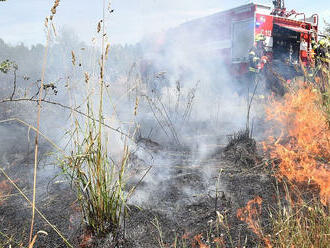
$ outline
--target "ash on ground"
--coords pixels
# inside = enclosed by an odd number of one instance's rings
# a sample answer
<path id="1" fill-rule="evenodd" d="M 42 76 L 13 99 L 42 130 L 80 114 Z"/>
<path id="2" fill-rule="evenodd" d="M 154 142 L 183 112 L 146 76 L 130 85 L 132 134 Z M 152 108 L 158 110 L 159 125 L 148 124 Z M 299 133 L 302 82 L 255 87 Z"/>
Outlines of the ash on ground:
<path id="1" fill-rule="evenodd" d="M 272 197 L 274 193 L 273 179 L 263 167 L 261 158 L 258 154 L 256 142 L 241 133 L 234 135 L 229 141 L 229 145 L 219 144 L 211 144 L 212 151 L 216 151 L 205 157 L 196 157 L 193 152 L 186 149 L 168 149 L 152 141 L 144 140 L 137 152 L 131 157 L 130 168 L 132 175 L 127 184 L 127 190 L 137 185 L 136 191 L 129 203 L 129 210 L 119 240 L 115 240 L 111 234 L 100 237 L 90 235 L 88 242 L 83 241 L 88 235 L 74 194 L 65 178 L 60 176 L 60 171 L 55 172 L 56 178 L 48 171 L 55 166 L 44 165 L 39 167 L 40 180 L 38 184 L 37 207 L 60 232 L 76 247 L 134 247 L 149 248 L 159 247 L 163 244 L 170 246 L 176 239 L 179 243 L 185 241 L 188 247 L 192 247 L 199 242 L 196 236 L 201 234 L 199 241 L 216 248 L 214 240 L 221 237 L 228 245 L 231 241 L 236 246 L 255 247 L 258 238 L 248 228 L 246 224 L 238 220 L 236 216 L 237 209 L 245 206 L 247 202 L 257 196 L 264 198 L 264 204 L 272 204 Z M 31 214 L 31 208 L 15 189 L 12 189 L 10 198 L 6 199 L 0 206 L 0 228 L 7 235 L 12 235 L 14 241 L 27 243 Z M 32 156 L 16 148 L 6 151 L 6 171 L 17 183 L 30 198 L 32 194 Z M 37 216 L 35 230 L 42 230 L 47 232 L 48 236 L 39 236 L 35 247 L 66 247 L 62 240 L 43 219 Z M 224 227 L 219 229 L 215 225 L 218 213 L 225 217 L 230 228 L 229 234 Z M 136 185 L 149 167 L 150 169 L 142 182 Z M 27 154 L 19 159 L 15 154 Z M 5 180 L 5 176 L 1 175 L 0 181 Z M 6 240 L 1 235 L 0 240 Z M 50 151 L 46 149 L 44 155 Z"/>

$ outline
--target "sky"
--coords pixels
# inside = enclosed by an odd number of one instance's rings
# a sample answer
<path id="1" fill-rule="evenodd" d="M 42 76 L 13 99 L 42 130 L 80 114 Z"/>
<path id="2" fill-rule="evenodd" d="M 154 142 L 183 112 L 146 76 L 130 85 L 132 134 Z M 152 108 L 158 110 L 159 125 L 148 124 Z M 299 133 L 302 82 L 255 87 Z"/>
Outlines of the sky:
<path id="1" fill-rule="evenodd" d="M 169 28 L 174 27 L 186 21 L 205 16 L 227 9 L 251 2 L 248 0 L 233 0 L 229 1 L 221 0 L 112 0 L 111 5 L 114 12 L 108 16 L 106 24 L 108 34 L 112 43 L 133 44 L 139 41 L 147 34 L 163 31 Z M 26 45 L 31 45 L 39 43 L 45 43 L 45 32 L 43 23 L 46 16 L 50 14 L 50 10 L 55 0 L 8 0 L 4 2 L 0 0 L 0 38 L 6 42 L 15 45 L 22 42 Z M 102 8 L 103 0 L 61 0 L 57 12 L 55 19 L 55 23 L 57 31 L 67 29 L 75 33 L 80 39 L 88 44 L 92 39 L 96 32 L 96 27 L 98 22 L 102 16 Z M 294 9 L 298 12 L 305 12 L 307 16 L 317 12 L 320 16 L 322 21 L 324 18 L 330 22 L 330 0 L 286 0 L 286 6 L 289 10 Z M 272 0 L 260 0 L 256 2 L 265 3 L 271 5 Z"/>

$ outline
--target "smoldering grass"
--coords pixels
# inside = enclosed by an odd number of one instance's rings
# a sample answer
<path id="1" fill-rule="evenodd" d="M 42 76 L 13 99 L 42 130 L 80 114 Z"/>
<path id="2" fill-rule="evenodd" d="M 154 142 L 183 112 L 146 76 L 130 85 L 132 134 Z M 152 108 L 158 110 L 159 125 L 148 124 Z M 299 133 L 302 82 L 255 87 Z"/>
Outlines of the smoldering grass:
<path id="1" fill-rule="evenodd" d="M 64 236 L 56 227 L 56 226 L 50 223 L 47 218 L 35 205 L 35 203 L 31 202 L 23 191 L 23 190 L 19 188 L 15 181 L 10 178 L 2 167 L 0 165 L 0 170 L 2 173 L 16 190 L 19 192 L 17 193 L 12 193 L 8 195 L 4 196 L 6 197 L 10 197 L 15 195 L 19 195 L 23 197 L 35 210 L 48 225 L 61 237 L 65 244 L 69 247 L 73 247 Z M 0 123 L 11 122 L 15 121 L 24 125 L 28 128 L 29 132 L 32 130 L 39 134 L 42 137 L 58 151 L 59 153 L 64 154 L 64 151 L 58 146 L 49 138 L 39 130 L 35 127 L 20 119 L 16 118 L 11 118 L 13 119 L 9 119 L 0 121 Z M 0 235 L 7 239 L 7 243 L 5 245 L 9 244 L 9 248 L 11 243 L 14 243 L 20 247 L 23 247 L 23 243 L 21 242 L 16 241 L 11 237 L 4 233 L 0 232 Z M 41 232 L 44 233 L 43 231 L 38 231 L 34 236 L 30 243 L 29 242 L 29 247 L 33 247 L 37 239 L 37 234 Z M 34 193 L 35 192 L 37 188 L 33 188 Z M 0 248 L 3 244 L 0 244 Z M 1 196 L 0 199 L 1 201 Z"/>
<path id="2" fill-rule="evenodd" d="M 198 82 L 194 88 L 189 90 L 189 91 L 186 95 L 182 95 L 180 87 L 175 88 L 178 93 L 176 95 L 177 99 L 173 101 L 170 94 L 168 94 L 168 104 L 166 104 L 162 96 L 158 94 L 156 89 L 151 90 L 151 96 L 145 94 L 141 94 L 141 98 L 145 99 L 149 106 L 151 110 L 156 121 L 166 136 L 173 142 L 177 145 L 181 146 L 179 131 L 177 127 L 176 123 L 180 122 L 182 127 L 188 121 L 192 111 L 193 102 L 195 97 L 195 93 L 198 85 Z M 183 115 L 179 113 L 177 109 L 181 107 L 184 108 Z M 180 98 L 186 99 L 186 103 L 181 100 L 182 106 L 180 106 Z M 170 102 L 176 103 L 175 104 L 174 108 L 171 108 Z M 175 108 L 175 112 L 171 110 Z M 161 77 L 164 77 L 163 73 Z"/>
<path id="3" fill-rule="evenodd" d="M 33 235 L 33 230 L 35 213 L 36 195 L 37 174 L 38 152 L 38 144 L 40 124 L 41 114 L 41 106 L 44 84 L 46 67 L 47 63 L 49 45 L 51 30 L 50 32 L 50 28 L 47 24 L 47 36 L 45 49 L 43 61 L 42 71 L 40 84 L 39 93 L 38 105 L 37 120 L 37 125 L 36 130 L 37 130 L 35 139 L 34 168 L 33 190 L 32 211 L 31 225 L 30 230 L 29 244 L 30 246 L 32 241 Z M 59 2 L 58 0 L 55 2 Z M 55 12 L 56 14 L 56 9 Z"/>
<path id="4" fill-rule="evenodd" d="M 35 240 L 32 244 L 33 238 L 33 232 L 35 215 L 36 205 L 35 207 L 36 201 L 36 193 L 37 175 L 38 153 L 39 143 L 38 145 L 41 114 L 41 107 L 45 76 L 47 61 L 48 56 L 49 44 L 51 37 L 51 29 L 49 25 L 48 17 L 46 17 L 45 25 L 47 32 L 45 51 L 44 53 L 42 69 L 40 85 L 39 90 L 38 106 L 37 117 L 37 122 L 35 142 L 34 163 L 34 169 L 33 188 L 32 211 L 32 215 L 30 229 L 29 243 L 29 247 L 33 247 Z M 53 18 L 56 13 L 56 9 L 58 6 L 60 2 L 60 0 L 55 0 L 55 2 L 51 10 L 52 15 L 49 16 L 49 20 L 53 21 Z M 52 21 L 53 28 L 55 34 L 55 29 Z M 11 100 L 12 100 L 14 95 L 12 95 Z"/>
<path id="5" fill-rule="evenodd" d="M 63 149 L 61 148 L 53 141 L 47 136 L 35 127 L 34 126 L 30 124 L 25 121 L 18 118 L 9 118 L 11 119 L 1 120 L 0 119 L 0 123 L 15 122 L 16 122 L 20 123 L 24 125 L 28 128 L 28 132 L 30 132 L 30 130 L 32 130 L 39 134 L 42 137 L 50 144 L 59 152 L 63 153 L 63 154 L 65 153 Z"/>
<path id="6" fill-rule="evenodd" d="M 157 229 L 159 235 L 158 240 L 159 247 L 163 248 L 167 247 L 163 240 L 163 232 L 161 226 L 157 217 L 156 217 L 152 220 L 151 224 Z"/>
<path id="7" fill-rule="evenodd" d="M 11 247 L 12 244 L 14 244 L 18 247 L 23 247 L 23 243 L 16 240 L 15 239 L 12 235 L 10 236 L 0 231 L 0 236 L 1 236 L 5 239 L 0 242 L 0 248 Z"/>
<path id="8" fill-rule="evenodd" d="M 62 161 L 61 166 L 64 172 L 72 179 L 72 183 L 76 190 L 79 202 L 81 203 L 83 214 L 88 225 L 97 233 L 104 233 L 108 231 L 114 231 L 118 230 L 121 221 L 125 212 L 127 195 L 131 195 L 133 193 L 124 193 L 124 181 L 125 167 L 129 157 L 128 146 L 125 144 L 123 148 L 123 157 L 118 165 L 113 160 L 108 149 L 110 143 L 108 139 L 104 134 L 104 130 L 107 126 L 103 118 L 104 61 L 109 50 L 109 44 L 104 52 L 104 26 L 103 24 L 102 41 L 102 52 L 100 64 L 100 95 L 99 110 L 97 114 L 98 118 L 95 117 L 90 96 L 86 102 L 87 113 L 80 113 L 85 118 L 85 123 L 81 123 L 75 115 L 74 121 L 75 127 L 72 133 L 72 139 L 74 147 L 70 155 L 66 155 L 60 148 L 39 131 L 39 122 L 40 114 L 38 111 L 38 125 L 36 128 L 16 118 L 3 121 L 17 121 L 23 123 L 31 129 L 45 138 L 61 152 Z M 39 100 L 33 99 L 6 99 L 1 102 L 12 101 L 33 101 L 38 102 L 39 110 L 41 105 L 45 100 L 41 98 L 43 92 L 39 92 Z M 35 206 L 36 179 L 37 171 L 37 163 L 35 163 L 34 180 L 34 186 L 33 211 L 39 212 Z M 59 103 L 45 101 L 48 103 L 54 104 L 78 113 L 76 109 Z M 33 234 L 34 216 L 31 221 L 30 242 L 33 246 Z M 88 73 L 85 73 L 85 80 L 88 85 L 90 79 Z M 48 18 L 47 18 L 46 23 L 48 30 L 48 36 L 50 33 Z M 55 10 L 60 1 L 56 1 L 52 10 Z M 72 52 L 72 63 L 75 64 L 75 56 Z M 38 142 L 36 140 L 36 157 L 37 155 Z M 45 53 L 44 66 L 46 63 L 47 52 Z M 43 79 L 41 85 L 38 89 L 42 90 Z M 75 137 L 83 137 L 82 140 Z M 121 132 L 117 130 L 112 129 L 116 132 Z M 44 69 L 42 76 L 44 78 Z"/>
<path id="9" fill-rule="evenodd" d="M 84 133 L 81 134 L 83 138 L 74 141 L 74 148 L 70 156 L 65 157 L 60 164 L 65 174 L 69 176 L 76 192 L 86 223 L 96 234 L 103 234 L 110 231 L 114 232 L 118 231 L 126 209 L 126 194 L 124 193 L 125 181 L 125 169 L 129 157 L 128 146 L 124 145 L 123 156 L 119 164 L 116 164 L 111 157 L 108 148 L 108 140 L 103 138 L 99 139 L 99 133 L 96 123 L 89 120 L 86 124 Z M 75 135 L 79 136 L 83 129 L 76 121 Z"/>
<path id="10" fill-rule="evenodd" d="M 31 243 L 30 243 L 28 248 L 33 248 L 34 245 L 39 235 L 43 234 L 43 235 L 47 236 L 49 234 L 47 232 L 43 231 L 38 231 L 34 236 Z"/>
<path id="11" fill-rule="evenodd" d="M 31 202 L 24 192 L 18 186 L 14 181 L 10 178 L 2 167 L 0 167 L 0 170 L 2 173 L 7 179 L 15 188 L 19 193 L 31 206 L 32 208 L 33 206 L 35 210 L 46 223 L 61 237 L 64 242 L 68 247 L 73 248 L 73 247 L 60 231 L 59 231 L 55 225 L 51 224 L 45 215 L 37 208 L 33 202 Z M 31 242 L 30 243 L 31 245 Z"/>
<path id="12" fill-rule="evenodd" d="M 98 23 L 97 28 L 98 33 L 100 32 L 102 43 L 102 51 L 99 63 L 100 69 L 98 82 L 97 83 L 99 92 L 98 104 L 98 108 L 94 108 L 94 103 L 90 92 L 87 92 L 87 98 L 85 102 L 87 115 L 92 118 L 87 118 L 82 121 L 76 117 L 73 118 L 73 131 L 70 133 L 73 146 L 70 155 L 60 160 L 60 165 L 63 171 L 70 179 L 80 204 L 85 222 L 92 232 L 99 235 L 105 234 L 109 232 L 113 233 L 115 237 L 119 234 L 122 221 L 126 213 L 127 207 L 126 203 L 130 193 L 124 192 L 125 184 L 126 168 L 129 157 L 129 149 L 126 141 L 124 141 L 121 158 L 116 160 L 112 157 L 111 148 L 111 142 L 105 132 L 103 107 L 105 103 L 104 94 L 104 83 L 105 61 L 110 46 L 105 47 L 105 29 L 104 25 L 105 13 L 105 1 L 103 1 L 103 19 Z M 84 73 L 88 91 L 90 91 L 90 79 L 88 73 Z"/>
<path id="13" fill-rule="evenodd" d="M 165 242 L 164 239 L 166 238 L 163 232 L 162 226 L 157 217 L 154 218 L 150 223 L 156 228 L 158 237 L 157 238 L 158 244 L 160 248 L 172 247 L 173 248 L 182 248 L 195 247 L 208 248 L 212 247 L 221 248 L 228 247 L 232 248 L 241 247 L 246 247 L 247 239 L 245 239 L 244 243 L 240 245 L 240 240 L 238 247 L 231 233 L 232 227 L 228 220 L 227 212 L 222 214 L 218 211 L 216 211 L 216 219 L 208 222 L 208 231 L 207 229 L 204 237 L 202 233 L 195 235 L 185 232 L 182 236 L 175 232 L 173 242 L 170 244 Z M 262 247 L 261 245 L 256 247 Z"/>

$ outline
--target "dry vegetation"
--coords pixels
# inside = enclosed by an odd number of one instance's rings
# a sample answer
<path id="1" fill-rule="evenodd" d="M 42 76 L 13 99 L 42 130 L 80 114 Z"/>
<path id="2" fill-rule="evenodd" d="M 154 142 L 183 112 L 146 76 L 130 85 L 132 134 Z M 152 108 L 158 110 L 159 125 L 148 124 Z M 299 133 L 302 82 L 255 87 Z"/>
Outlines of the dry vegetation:
<path id="1" fill-rule="evenodd" d="M 262 204 L 262 199 L 258 196 L 247 203 L 246 207 L 238 209 L 237 218 L 253 231 L 259 241 L 258 247 L 314 247 L 325 248 L 330 246 L 329 188 L 330 132 L 330 86 L 329 75 L 320 76 L 303 82 L 298 82 L 290 88 L 283 98 L 269 100 L 267 108 L 267 119 L 280 128 L 280 136 L 271 138 L 263 144 L 269 169 L 276 179 L 277 185 L 276 206 L 266 206 Z M 86 84 L 87 92 L 83 107 L 69 106 L 42 98 L 45 87 L 43 75 L 38 93 L 39 99 L 23 98 L 27 101 L 38 102 L 37 127 L 27 126 L 36 131 L 33 198 L 32 202 L 6 173 L 0 169 L 7 179 L 0 182 L 0 204 L 9 198 L 14 188 L 27 200 L 33 211 L 31 223 L 30 239 L 28 245 L 15 241 L 7 234 L 0 231 L 0 235 L 4 237 L 5 242 L 0 243 L 0 248 L 12 245 L 31 248 L 38 245 L 38 235 L 44 235 L 34 230 L 34 216 L 36 212 L 60 235 L 67 246 L 72 247 L 65 237 L 35 206 L 38 151 L 38 135 L 44 135 L 39 132 L 40 110 L 42 104 L 50 103 L 56 106 L 70 110 L 72 123 L 69 133 L 71 144 L 70 152 L 65 152 L 52 142 L 58 153 L 59 164 L 63 172 L 69 179 L 78 200 L 84 221 L 90 232 L 96 237 L 113 232 L 113 240 L 118 239 L 124 228 L 123 224 L 128 206 L 127 201 L 134 191 L 136 184 L 129 192 L 125 191 L 128 175 L 127 171 L 130 155 L 128 143 L 135 137 L 136 130 L 134 124 L 129 135 L 117 129 L 111 128 L 111 124 L 105 120 L 104 106 L 111 106 L 111 98 L 105 97 L 107 91 L 104 78 L 106 72 L 104 64 L 109 52 L 109 45 L 107 45 L 103 18 L 97 27 L 102 49 L 99 61 L 98 77 L 90 77 L 88 72 L 83 73 L 83 80 Z M 173 244 L 166 244 L 163 238 L 162 228 L 157 218 L 151 222 L 159 234 L 158 241 L 160 247 L 173 247 L 177 248 L 194 247 L 237 247 L 236 237 L 232 237 L 230 224 L 226 215 L 216 211 L 215 220 L 204 233 L 191 236 L 187 234 L 175 236 Z M 141 95 L 150 106 L 157 121 L 167 124 L 161 127 L 165 133 L 172 137 L 175 143 L 181 144 L 163 100 L 156 95 Z M 177 86 L 176 99 L 172 103 L 172 112 L 177 114 L 178 106 L 182 104 L 184 109 L 181 122 L 185 125 L 188 121 L 196 89 L 192 89 L 187 95 L 187 104 L 180 103 L 180 86 Z M 0 66 L 1 73 L 13 71 L 15 76 L 13 92 L 10 97 L 1 102 L 15 102 L 17 64 L 5 60 Z M 114 158 L 111 136 L 107 135 L 108 128 L 124 137 L 119 157 Z M 230 140 L 230 144 L 249 139 L 248 148 L 256 152 L 256 146 L 248 130 Z M 256 163 L 257 157 L 244 158 L 243 163 L 248 166 Z M 57 0 L 51 10 L 52 15 L 46 21 L 52 21 L 60 2 Z M 140 99 L 136 95 L 135 106 L 131 111 L 136 117 Z M 77 57 L 72 51 L 72 65 L 76 66 Z M 262 206 L 267 212 L 268 216 L 262 216 Z M 98 102 L 94 101 L 94 92 L 98 95 Z M 242 248 L 247 241 L 240 242 Z"/>

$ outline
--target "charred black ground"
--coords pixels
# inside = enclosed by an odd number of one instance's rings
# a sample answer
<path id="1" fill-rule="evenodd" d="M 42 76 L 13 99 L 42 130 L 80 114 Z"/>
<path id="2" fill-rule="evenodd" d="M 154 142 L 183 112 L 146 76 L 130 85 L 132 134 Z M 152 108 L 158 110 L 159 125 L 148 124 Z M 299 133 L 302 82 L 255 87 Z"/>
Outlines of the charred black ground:
<path id="1" fill-rule="evenodd" d="M 275 192 L 273 184 L 274 180 L 263 167 L 262 157 L 258 155 L 257 143 L 243 132 L 231 136 L 227 147 L 217 143 L 218 148 L 216 152 L 205 158 L 196 161 L 190 151 L 186 149 L 168 149 L 150 140 L 140 140 L 141 145 L 153 155 L 171 158 L 172 164 L 153 165 L 149 173 L 150 177 L 166 169 L 168 174 L 166 178 L 158 183 L 150 184 L 148 179 L 139 184 L 134 196 L 135 200 L 130 203 L 127 217 L 120 234 L 114 237 L 111 233 L 100 238 L 91 234 L 81 220 L 81 216 L 74 192 L 48 155 L 51 149 L 45 145 L 40 159 L 37 194 L 37 208 L 48 218 L 49 222 L 56 226 L 74 247 L 160 247 L 160 242 L 167 245 L 173 244 L 176 236 L 179 248 L 181 240 L 186 240 L 188 247 L 193 246 L 195 236 L 201 234 L 204 239 L 208 236 L 223 236 L 226 242 L 230 243 L 229 234 L 224 229 L 217 231 L 214 226 L 217 216 L 217 211 L 227 218 L 233 244 L 252 247 L 258 242 L 255 234 L 247 228 L 246 224 L 238 220 L 236 216 L 237 209 L 245 206 L 247 202 L 257 196 L 264 198 L 264 207 L 272 203 Z M 13 248 L 22 242 L 27 244 L 31 214 L 31 206 L 11 187 L 11 196 L 5 199 L 0 206 L 0 228 L 3 233 L 0 237 L 2 243 L 8 241 L 8 237 L 12 238 L 11 244 Z M 2 158 L 6 172 L 17 184 L 27 196 L 31 197 L 32 191 L 32 171 L 33 151 L 32 146 L 28 149 L 28 142 L 19 142 L 9 147 Z M 47 231 L 48 236 L 40 234 L 35 247 L 66 247 L 63 241 L 47 223 L 38 216 L 36 221 L 35 230 Z M 132 156 L 133 165 L 137 171 L 148 166 L 143 160 Z M 26 128 L 16 125 L 15 130 L 24 134 Z M 132 177 L 126 186 L 136 185 L 136 178 Z M 7 179 L 1 174 L 0 182 Z M 140 198 L 142 192 L 148 195 Z"/>

